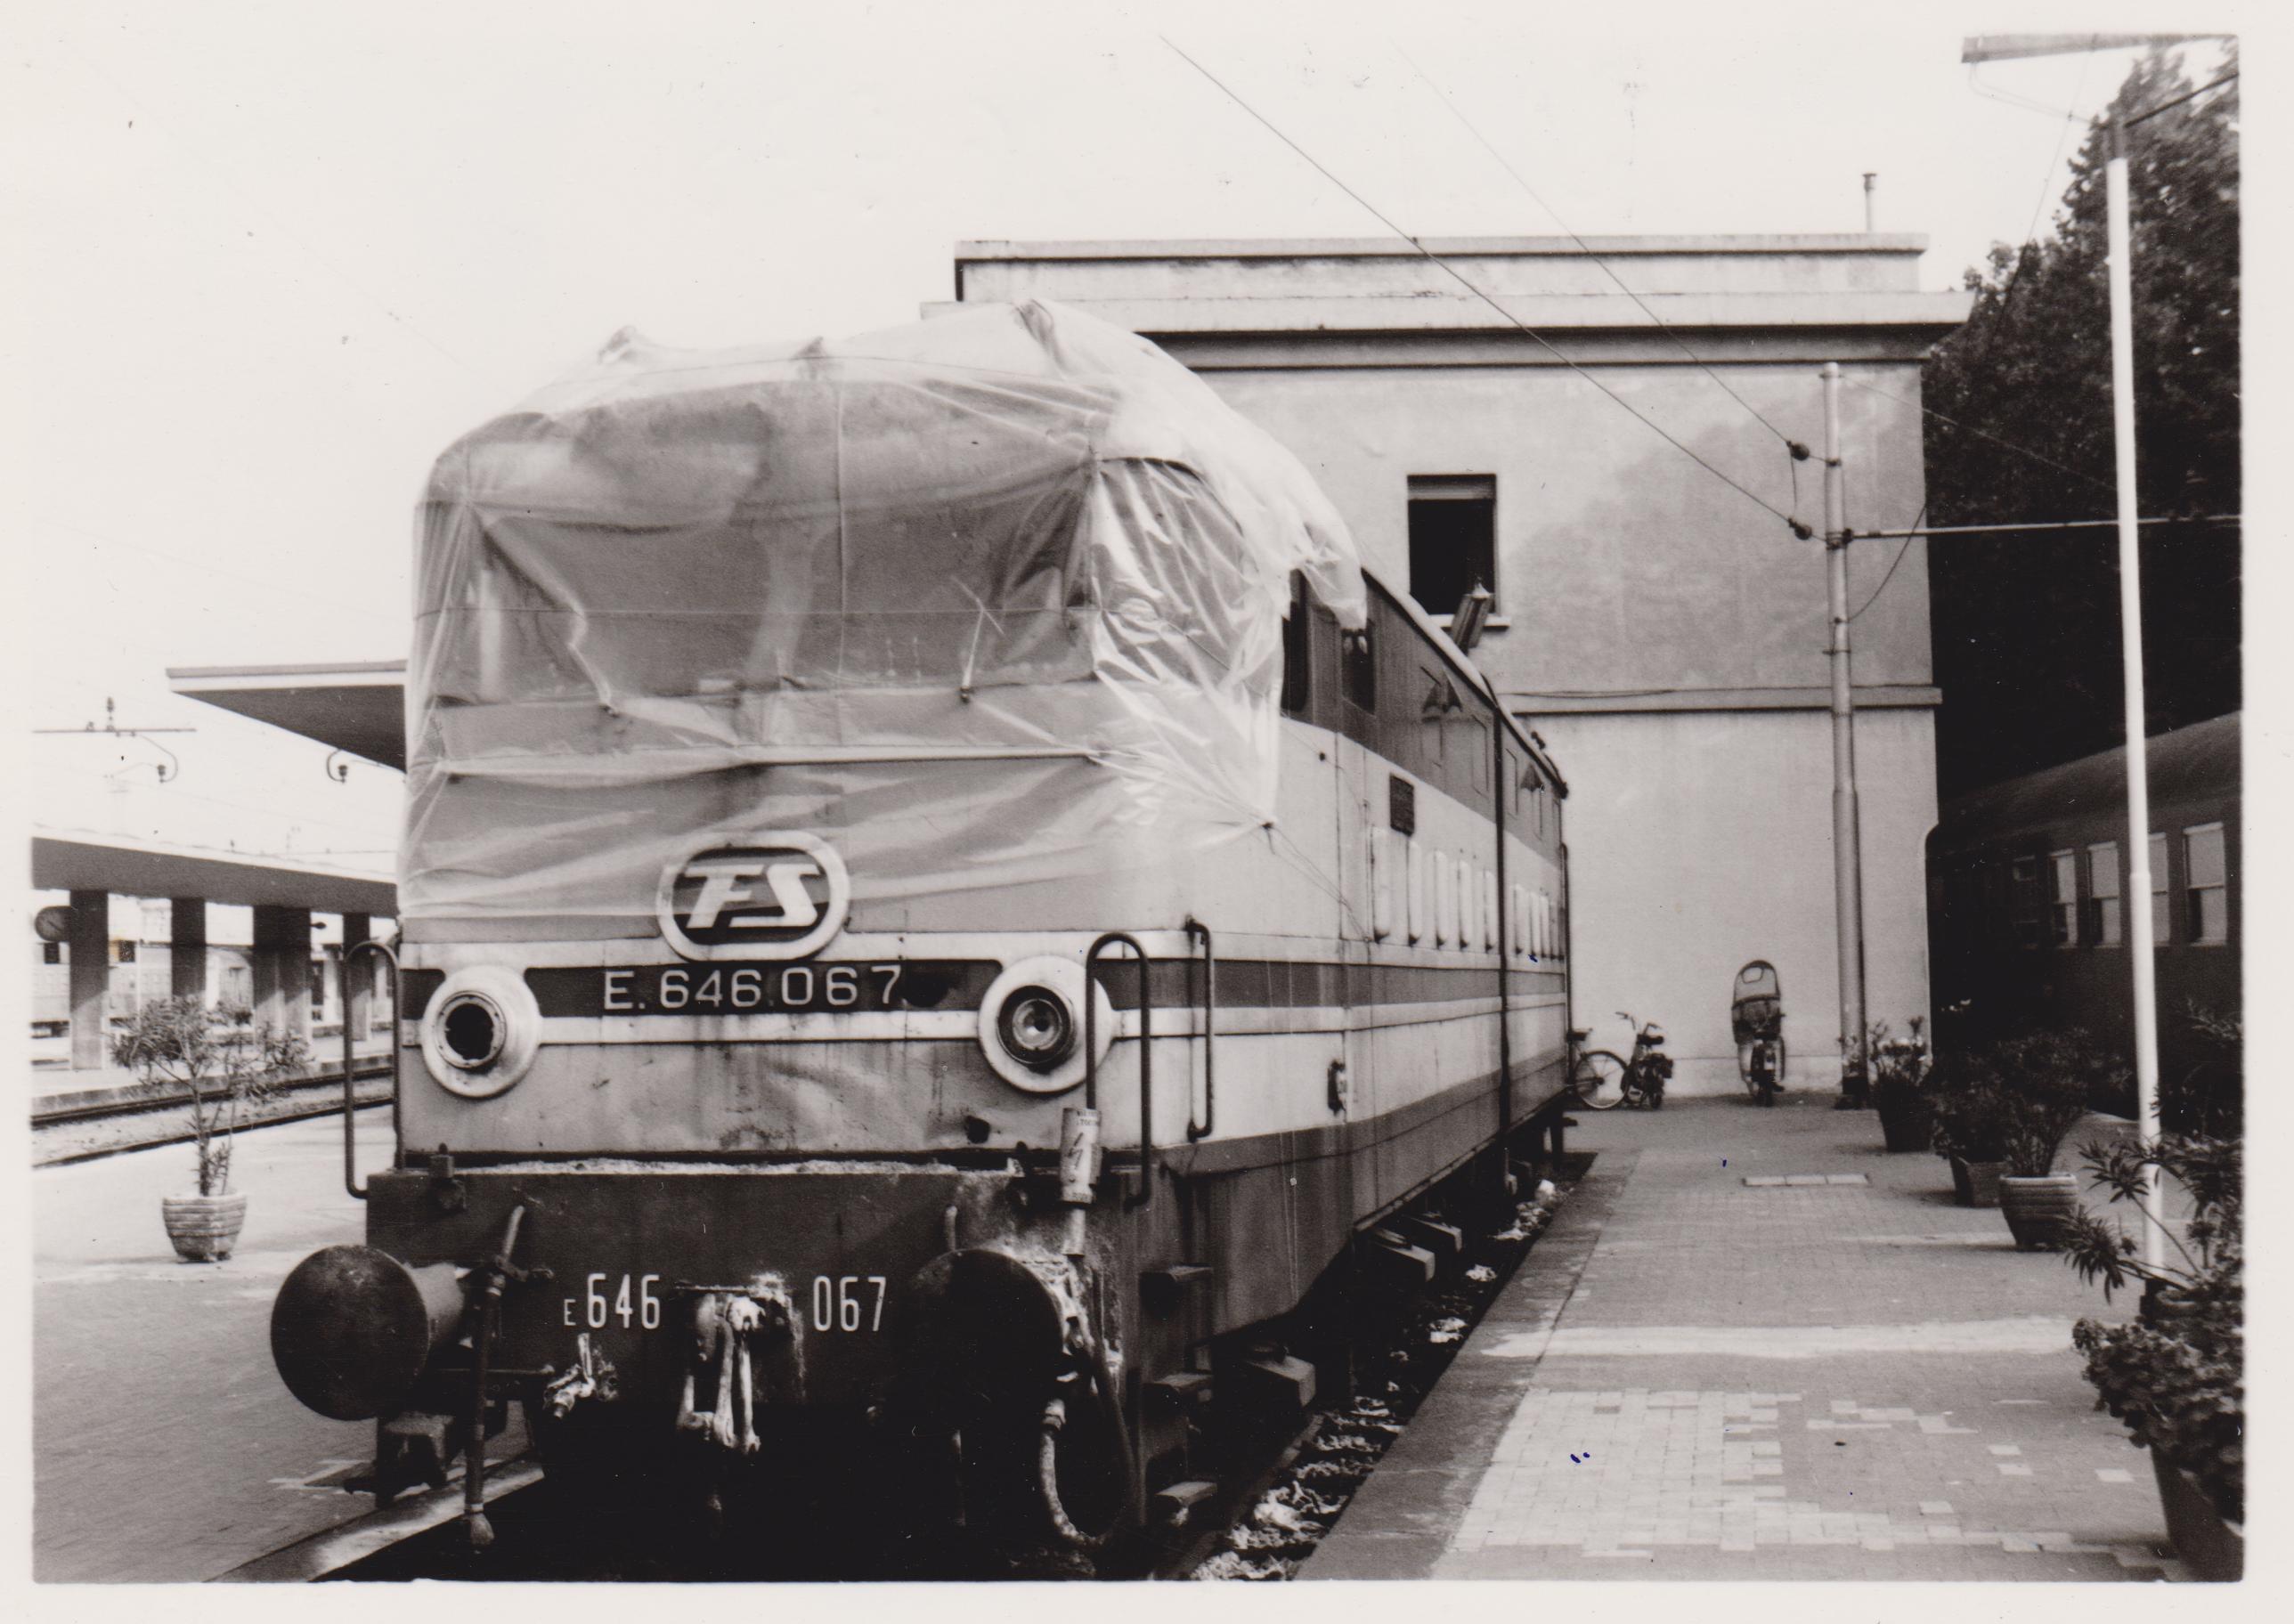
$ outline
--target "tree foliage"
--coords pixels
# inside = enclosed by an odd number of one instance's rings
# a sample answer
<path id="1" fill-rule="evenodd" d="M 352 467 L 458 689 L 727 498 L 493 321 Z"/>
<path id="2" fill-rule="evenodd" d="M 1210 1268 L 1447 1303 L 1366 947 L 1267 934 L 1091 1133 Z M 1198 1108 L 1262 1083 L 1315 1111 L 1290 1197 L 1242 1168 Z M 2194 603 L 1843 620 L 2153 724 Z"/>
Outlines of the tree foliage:
<path id="1" fill-rule="evenodd" d="M 2173 57 L 2155 52 L 2138 62 L 2085 140 L 2049 235 L 2018 250 L 2001 244 L 1965 280 L 1975 301 L 1968 322 L 1940 345 L 1925 373 L 1926 404 L 1950 423 L 1932 420 L 1926 448 L 1931 522 L 1942 526 L 2113 517 L 2115 491 L 2107 272 L 2106 171 L 2113 117 L 2136 118 L 2196 88 Z M 2241 511 L 2240 240 L 2238 118 L 2234 85 L 2213 91 L 2127 128 L 2139 513 L 2145 517 L 2185 517 Z M 1940 778 L 1946 795 L 2123 743 L 2118 567 L 2110 531 L 1939 539 L 1930 551 L 1936 670 L 1945 698 L 1939 729 Z M 2147 528 L 2142 548 L 2148 732 L 2186 725 L 2239 707 L 2239 532 L 2236 526 Z"/>

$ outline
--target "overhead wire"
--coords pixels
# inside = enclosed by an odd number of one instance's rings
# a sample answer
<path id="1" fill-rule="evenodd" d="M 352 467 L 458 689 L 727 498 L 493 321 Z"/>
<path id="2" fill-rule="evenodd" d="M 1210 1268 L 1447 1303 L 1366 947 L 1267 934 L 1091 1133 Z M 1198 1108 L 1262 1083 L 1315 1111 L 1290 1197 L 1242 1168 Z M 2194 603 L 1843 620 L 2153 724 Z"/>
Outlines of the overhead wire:
<path id="1" fill-rule="evenodd" d="M 1915 402 L 1855 378 L 1844 377 L 1844 382 L 1911 410 L 1916 410 L 1958 429 L 1992 442 L 2005 449 L 2106 491 L 2116 491 L 2112 484 L 1985 430 L 1961 422 L 1920 402 Z"/>
<path id="2" fill-rule="evenodd" d="M 1769 502 L 1694 451 L 1516 316 L 1442 256 L 1435 253 L 1329 168 L 1166 35 L 1162 42 L 1229 99 L 1407 245 L 1552 356 L 1554 360 L 1600 392 L 1704 471 L 1787 525 L 1799 539 L 1807 540 L 1813 533 L 1810 526 Z"/>
<path id="3" fill-rule="evenodd" d="M 1737 404 L 1781 441 L 1797 461 L 1806 459 L 1810 453 L 1807 445 L 1787 434 L 1732 388 L 1663 319 L 1556 211 L 1498 148 L 1474 125 L 1451 98 L 1403 48 L 1390 45 L 1442 103 L 1445 109 L 1565 233 L 1691 361 Z"/>

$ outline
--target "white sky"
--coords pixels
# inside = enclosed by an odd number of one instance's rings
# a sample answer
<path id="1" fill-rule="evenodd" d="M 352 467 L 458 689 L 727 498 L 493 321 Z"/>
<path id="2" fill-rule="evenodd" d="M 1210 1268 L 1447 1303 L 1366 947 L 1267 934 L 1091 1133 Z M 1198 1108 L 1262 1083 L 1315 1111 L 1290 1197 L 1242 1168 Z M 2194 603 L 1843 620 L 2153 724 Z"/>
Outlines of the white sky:
<path id="1" fill-rule="evenodd" d="M 389 865 L 398 778 L 361 765 L 344 785 L 321 776 L 323 751 L 167 694 L 165 666 L 396 657 L 405 650 L 411 507 L 431 456 L 629 323 L 670 344 L 700 345 L 897 323 L 948 291 L 958 239 L 1383 234 L 1378 226 L 1158 40 L 1163 31 L 1413 233 L 1552 234 L 1558 228 L 1447 113 L 1406 52 L 1580 233 L 1859 231 L 1862 171 L 1880 172 L 1879 226 L 1931 236 L 1922 284 L 1950 288 L 1994 240 L 2020 240 L 2062 189 L 2061 163 L 2124 73 L 2127 53 L 1988 66 L 1983 85 L 2081 116 L 2078 126 L 1983 94 L 1957 60 L 1963 34 L 2021 28 L 2254 27 L 2255 8 L 2226 3 L 2200 22 L 2171 8 L 1922 5 L 1867 25 L 1852 7 L 1347 5 L 735 5 L 75 4 L 11 7 L 0 110 L 5 155 L 0 422 L 25 811 L 45 822 Z M 159 788 L 142 746 L 28 735 L 96 718 L 110 694 L 126 724 L 189 726 L 179 782 Z"/>

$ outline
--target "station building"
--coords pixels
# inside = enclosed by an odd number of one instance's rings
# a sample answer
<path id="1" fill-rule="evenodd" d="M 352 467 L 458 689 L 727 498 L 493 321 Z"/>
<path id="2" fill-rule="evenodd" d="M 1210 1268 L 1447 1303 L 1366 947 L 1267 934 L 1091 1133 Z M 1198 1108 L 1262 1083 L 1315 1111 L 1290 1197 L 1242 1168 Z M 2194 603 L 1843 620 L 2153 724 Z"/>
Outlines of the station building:
<path id="1" fill-rule="evenodd" d="M 1826 551 L 1787 528 L 1789 516 L 1822 535 L 1823 362 L 1838 361 L 1849 528 L 1913 529 L 1924 510 L 1920 397 L 1923 357 L 1965 317 L 1968 296 L 1918 290 L 1919 236 L 1867 235 L 1427 240 L 1424 252 L 1393 240 L 968 243 L 958 248 L 954 303 L 1050 298 L 1151 337 L 1299 456 L 1349 521 L 1368 564 L 1441 619 L 1478 578 L 1496 597 L 1475 657 L 1566 773 L 1575 1016 L 1602 1046 L 1628 1046 L 1621 1009 L 1667 1028 L 1682 1092 L 1737 1087 L 1728 999 L 1739 965 L 1766 958 L 1780 970 L 1794 1080 L 1835 1079 L 1838 1051 Z M 1929 1011 L 1923 843 L 1937 816 L 1925 542 L 1872 540 L 1849 549 L 1868 1019 L 1895 1025 Z M 1788 440 L 1819 453 L 1795 462 Z"/>

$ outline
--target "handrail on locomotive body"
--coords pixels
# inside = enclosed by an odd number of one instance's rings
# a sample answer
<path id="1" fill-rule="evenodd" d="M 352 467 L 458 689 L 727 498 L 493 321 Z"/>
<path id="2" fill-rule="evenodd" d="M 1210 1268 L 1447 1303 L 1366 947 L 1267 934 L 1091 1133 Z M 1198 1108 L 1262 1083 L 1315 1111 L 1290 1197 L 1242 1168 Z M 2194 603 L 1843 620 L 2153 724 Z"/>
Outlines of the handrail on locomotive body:
<path id="1" fill-rule="evenodd" d="M 346 997 L 343 1027 L 343 1081 L 344 1100 L 343 1132 L 344 1180 L 346 1190 L 354 1199 L 366 1200 L 369 1190 L 358 1181 L 356 1166 L 354 1068 L 354 1024 L 350 1017 L 350 1001 Z M 404 1009 L 403 983 L 397 954 L 387 943 L 371 939 L 351 946 L 342 955 L 342 967 L 346 976 L 352 960 L 362 952 L 377 952 L 389 965 L 392 977 L 392 1028 L 389 1045 L 394 1115 L 399 1107 L 401 1097 L 402 1043 L 399 1024 Z"/>
<path id="2" fill-rule="evenodd" d="M 1127 946 L 1138 962 L 1140 1012 L 1140 1195 L 1124 1201 L 1126 1211 L 1149 1206 L 1153 1195 L 1154 1146 L 1151 1122 L 1151 994 L 1149 954 L 1137 939 L 1127 932 L 1111 931 L 1102 934 L 1091 945 L 1085 957 L 1085 1069 L 1084 1083 L 1086 1108 L 1097 1109 L 1097 1070 L 1099 1056 L 1096 1042 L 1097 998 L 1094 992 L 1094 978 L 1101 954 L 1111 945 Z"/>

